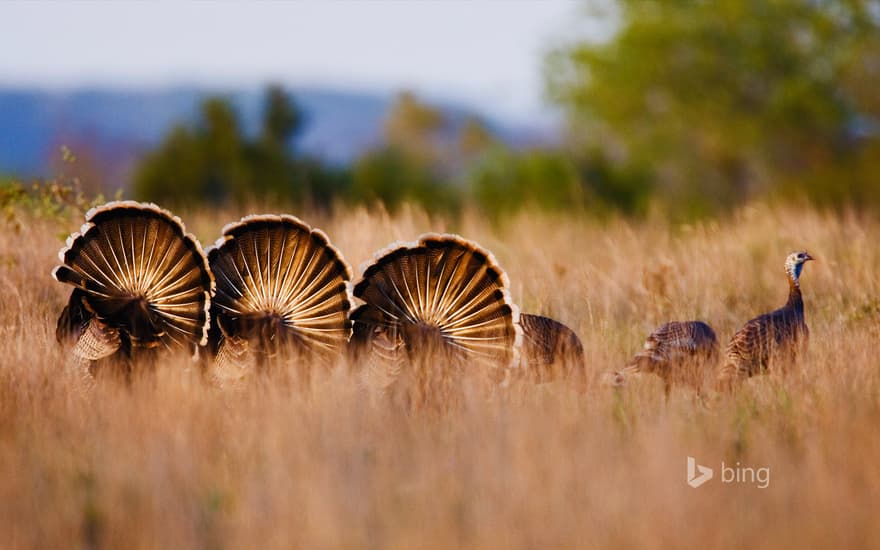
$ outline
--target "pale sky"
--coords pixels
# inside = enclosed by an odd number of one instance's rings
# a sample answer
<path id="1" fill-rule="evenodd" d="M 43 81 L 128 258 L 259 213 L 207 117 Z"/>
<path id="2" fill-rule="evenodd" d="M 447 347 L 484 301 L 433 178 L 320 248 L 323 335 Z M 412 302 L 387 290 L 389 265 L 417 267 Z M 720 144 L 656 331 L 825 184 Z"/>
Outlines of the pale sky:
<path id="1" fill-rule="evenodd" d="M 497 116 L 530 118 L 547 112 L 542 105 L 542 59 L 547 50 L 567 37 L 583 35 L 590 24 L 582 16 L 582 3 L 569 0 L 444 0 L 388 1 L 384 0 L 190 1 L 156 1 L 120 2 L 73 1 L 69 2 L 0 1 L 0 84 L 16 84 L 71 87 L 83 85 L 164 86 L 179 84 L 200 84 L 243 87 L 275 80 L 292 85 L 324 85 L 381 91 L 409 88 L 425 95 L 465 102 Z"/>

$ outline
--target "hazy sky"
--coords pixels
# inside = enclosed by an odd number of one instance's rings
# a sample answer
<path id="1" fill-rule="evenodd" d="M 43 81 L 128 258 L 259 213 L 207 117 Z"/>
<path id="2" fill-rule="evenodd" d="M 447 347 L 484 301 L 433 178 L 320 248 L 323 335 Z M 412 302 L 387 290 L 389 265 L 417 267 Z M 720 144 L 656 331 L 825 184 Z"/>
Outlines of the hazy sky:
<path id="1" fill-rule="evenodd" d="M 498 0 L 382 1 L 300 0 L 252 2 L 226 1 L 155 1 L 133 2 L 0 2 L 0 84 L 29 84 L 59 86 L 105 84 L 143 86 L 202 83 L 226 86 L 247 86 L 273 79 L 300 85 L 334 85 L 382 91 L 407 87 L 427 95 L 463 101 L 499 115 L 528 118 L 542 112 L 542 61 L 544 53 L 567 36 L 580 35 L 585 26 L 580 3 L 564 0 Z"/>

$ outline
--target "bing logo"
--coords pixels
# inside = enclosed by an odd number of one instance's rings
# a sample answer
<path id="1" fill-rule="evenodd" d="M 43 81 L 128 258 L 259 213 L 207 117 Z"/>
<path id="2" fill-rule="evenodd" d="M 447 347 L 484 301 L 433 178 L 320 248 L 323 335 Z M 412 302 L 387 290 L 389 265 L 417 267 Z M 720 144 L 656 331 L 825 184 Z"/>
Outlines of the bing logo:
<path id="1" fill-rule="evenodd" d="M 770 481 L 770 467 L 755 468 L 743 466 L 738 462 L 732 467 L 722 462 L 720 468 L 721 482 L 725 484 L 736 483 L 751 483 L 762 489 L 768 488 Z M 687 473 L 686 482 L 693 488 L 697 488 L 713 479 L 714 473 L 712 468 L 698 464 L 693 456 L 687 456 Z"/>

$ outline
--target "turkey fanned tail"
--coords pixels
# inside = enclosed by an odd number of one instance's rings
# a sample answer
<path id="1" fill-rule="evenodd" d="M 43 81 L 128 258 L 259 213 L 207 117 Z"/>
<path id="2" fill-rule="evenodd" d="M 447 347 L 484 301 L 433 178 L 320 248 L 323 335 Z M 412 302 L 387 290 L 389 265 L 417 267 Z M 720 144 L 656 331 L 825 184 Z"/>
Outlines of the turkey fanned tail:
<path id="1" fill-rule="evenodd" d="M 90 210 L 80 231 L 71 235 L 58 255 L 63 263 L 52 270 L 55 280 L 74 286 L 70 301 L 59 318 L 56 335 L 60 341 L 75 340 L 74 352 L 84 359 L 93 360 L 112 355 L 119 349 L 129 354 L 139 348 L 203 346 L 206 342 L 213 280 L 200 244 L 192 235 L 187 234 L 180 219 L 154 205 L 127 201 L 115 201 Z"/>
<path id="2" fill-rule="evenodd" d="M 254 352 L 260 361 L 285 352 L 333 357 L 344 349 L 351 332 L 348 314 L 351 304 L 349 283 L 352 272 L 336 248 L 332 246 L 324 233 L 289 215 L 256 215 L 247 217 L 224 228 L 223 235 L 208 252 L 209 263 L 217 281 L 217 290 L 214 300 L 213 315 L 220 330 L 215 332 L 219 341 L 214 343 L 225 372 L 237 372 L 228 365 L 241 362 Z"/>
<path id="3" fill-rule="evenodd" d="M 380 357 L 392 374 L 397 371 L 402 360 L 414 361 L 442 355 L 446 359 L 463 364 L 506 368 L 515 365 L 521 340 L 518 310 L 509 298 L 507 278 L 491 254 L 474 243 L 454 235 L 426 234 L 416 242 L 397 246 L 379 252 L 373 262 L 365 267 L 362 278 L 354 287 L 354 296 L 364 301 L 368 307 L 357 310 L 353 337 L 355 347 L 366 347 L 372 354 Z"/>

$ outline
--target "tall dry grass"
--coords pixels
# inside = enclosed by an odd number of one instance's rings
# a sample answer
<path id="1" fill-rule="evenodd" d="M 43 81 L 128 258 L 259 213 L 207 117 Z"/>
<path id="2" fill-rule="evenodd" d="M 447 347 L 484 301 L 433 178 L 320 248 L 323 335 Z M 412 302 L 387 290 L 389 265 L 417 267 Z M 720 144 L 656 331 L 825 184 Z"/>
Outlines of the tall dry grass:
<path id="1" fill-rule="evenodd" d="M 587 548 L 880 547 L 880 370 L 877 353 L 880 342 L 880 220 L 758 205 L 718 223 L 674 227 L 660 221 L 606 223 L 525 215 L 497 229 L 472 216 L 453 225 L 410 211 L 394 216 L 355 210 L 331 217 L 301 216 L 325 230 L 355 268 L 381 246 L 428 231 L 455 230 L 492 250 L 511 276 L 514 297 L 525 311 L 551 315 L 569 324 L 582 337 L 593 385 L 583 396 L 558 383 L 472 398 L 446 415 L 409 413 L 370 395 L 342 368 L 316 380 L 308 393 L 265 383 L 235 394 L 208 387 L 187 358 L 172 358 L 127 385 L 105 380 L 87 393 L 64 367 L 66 354 L 54 342 L 54 323 L 69 290 L 48 277 L 64 235 L 80 224 L 31 220 L 18 232 L 5 227 L 0 243 L 0 544 L 9 548 L 107 547 L 112 548 L 320 548 L 583 547 Z M 597 383 L 600 373 L 620 367 L 651 329 L 665 320 L 699 318 L 709 321 L 724 341 L 748 318 L 783 304 L 787 290 L 781 266 L 786 253 L 803 247 L 820 260 L 807 265 L 802 280 L 812 338 L 809 355 L 792 375 L 753 378 L 737 396 L 704 409 L 683 389 L 664 402 L 661 382 L 646 375 L 618 393 Z M 720 482 L 720 462 L 772 469 L 768 488 Z M 183 216 L 192 230 L 208 245 L 239 212 Z M 687 455 L 716 468 L 716 478 L 696 490 L 684 483 Z"/>

